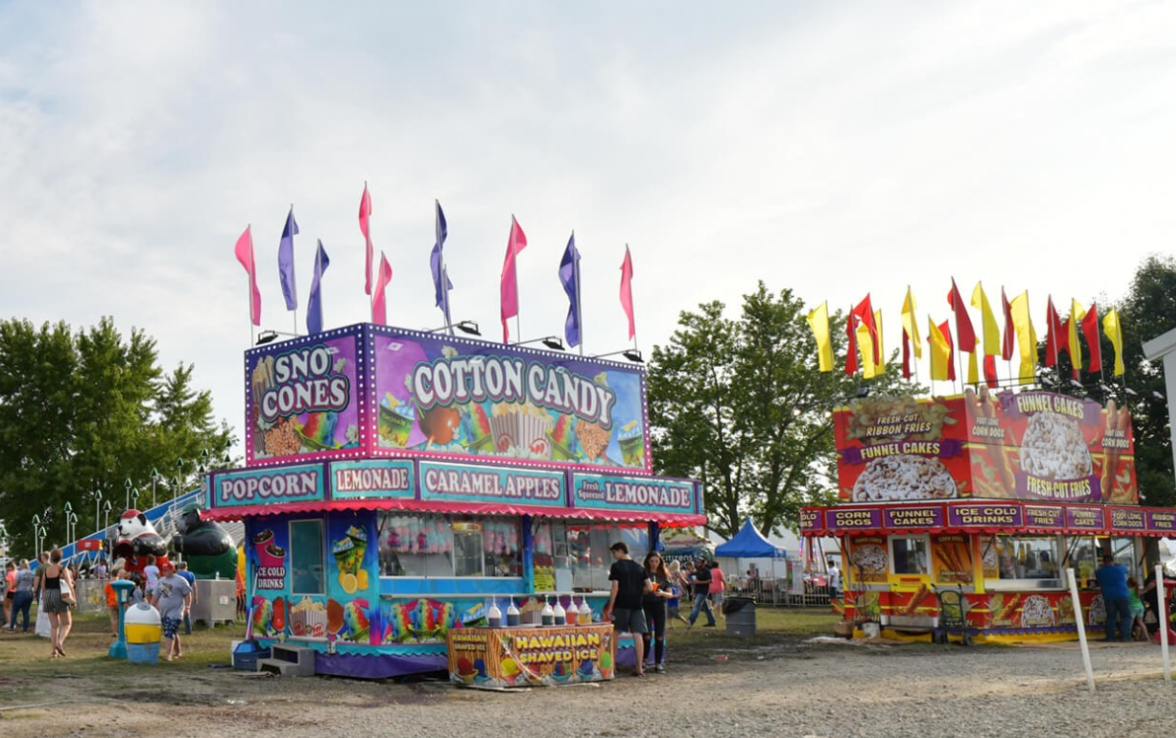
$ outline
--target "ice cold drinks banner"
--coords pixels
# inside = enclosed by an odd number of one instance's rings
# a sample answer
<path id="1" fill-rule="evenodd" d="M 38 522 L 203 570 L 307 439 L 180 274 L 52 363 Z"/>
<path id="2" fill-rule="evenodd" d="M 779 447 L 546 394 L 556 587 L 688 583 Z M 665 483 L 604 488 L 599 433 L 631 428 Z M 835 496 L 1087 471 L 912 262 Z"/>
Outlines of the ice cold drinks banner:
<path id="1" fill-rule="evenodd" d="M 882 397 L 862 399 L 834 412 L 841 500 L 857 502 L 900 502 L 974 498 L 1134 504 L 1138 501 L 1133 455 L 1133 436 L 1129 409 L 1051 393 L 1029 391 L 996 395 L 969 390 L 962 396 L 947 398 Z"/>

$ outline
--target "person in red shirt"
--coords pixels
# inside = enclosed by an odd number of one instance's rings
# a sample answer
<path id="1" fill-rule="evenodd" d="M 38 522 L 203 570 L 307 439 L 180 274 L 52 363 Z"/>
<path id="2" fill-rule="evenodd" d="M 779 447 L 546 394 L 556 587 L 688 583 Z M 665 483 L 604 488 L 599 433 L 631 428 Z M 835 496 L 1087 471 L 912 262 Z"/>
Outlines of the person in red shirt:
<path id="1" fill-rule="evenodd" d="M 711 579 L 709 587 L 709 594 L 712 606 L 712 610 L 720 617 L 725 618 L 722 606 L 726 583 L 723 573 L 716 560 L 711 566 Z"/>

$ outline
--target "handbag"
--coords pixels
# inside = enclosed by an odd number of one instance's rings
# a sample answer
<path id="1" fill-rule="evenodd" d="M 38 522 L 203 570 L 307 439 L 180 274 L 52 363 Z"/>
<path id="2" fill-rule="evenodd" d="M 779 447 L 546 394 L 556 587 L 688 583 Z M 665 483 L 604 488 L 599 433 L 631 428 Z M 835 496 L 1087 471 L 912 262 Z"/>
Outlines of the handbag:
<path id="1" fill-rule="evenodd" d="M 63 603 L 71 607 L 77 604 L 73 589 L 72 583 L 69 578 L 64 569 L 59 581 L 60 585 L 60 596 Z"/>

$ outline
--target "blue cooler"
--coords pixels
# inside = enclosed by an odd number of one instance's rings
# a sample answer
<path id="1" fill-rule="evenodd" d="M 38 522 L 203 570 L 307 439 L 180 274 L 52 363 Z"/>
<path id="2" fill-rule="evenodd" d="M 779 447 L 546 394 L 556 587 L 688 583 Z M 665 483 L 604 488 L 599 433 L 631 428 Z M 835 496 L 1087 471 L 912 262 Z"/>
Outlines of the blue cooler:
<path id="1" fill-rule="evenodd" d="M 137 603 L 126 611 L 124 628 L 127 644 L 127 658 L 130 663 L 147 664 L 157 664 L 162 633 L 161 616 L 155 608 L 145 603 Z"/>

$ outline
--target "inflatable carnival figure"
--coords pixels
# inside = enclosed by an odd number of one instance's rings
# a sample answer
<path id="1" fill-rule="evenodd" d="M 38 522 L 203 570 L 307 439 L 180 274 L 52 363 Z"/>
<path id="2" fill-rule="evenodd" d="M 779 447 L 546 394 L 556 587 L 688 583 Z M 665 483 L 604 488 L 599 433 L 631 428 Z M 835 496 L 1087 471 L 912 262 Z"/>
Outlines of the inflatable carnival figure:
<path id="1" fill-rule="evenodd" d="M 199 506 L 187 505 L 176 525 L 176 533 L 171 540 L 171 548 L 188 563 L 190 571 L 199 579 L 212 579 L 217 577 L 234 581 L 237 571 L 238 555 L 231 536 L 218 522 L 202 520 Z"/>
<path id="2" fill-rule="evenodd" d="M 113 550 L 113 557 L 125 560 L 125 571 L 142 573 L 147 564 L 148 555 L 156 556 L 156 565 L 162 568 L 162 564 L 167 561 L 167 542 L 158 534 L 153 525 L 144 514 L 134 508 L 123 512 L 116 527 L 116 539 Z"/>

